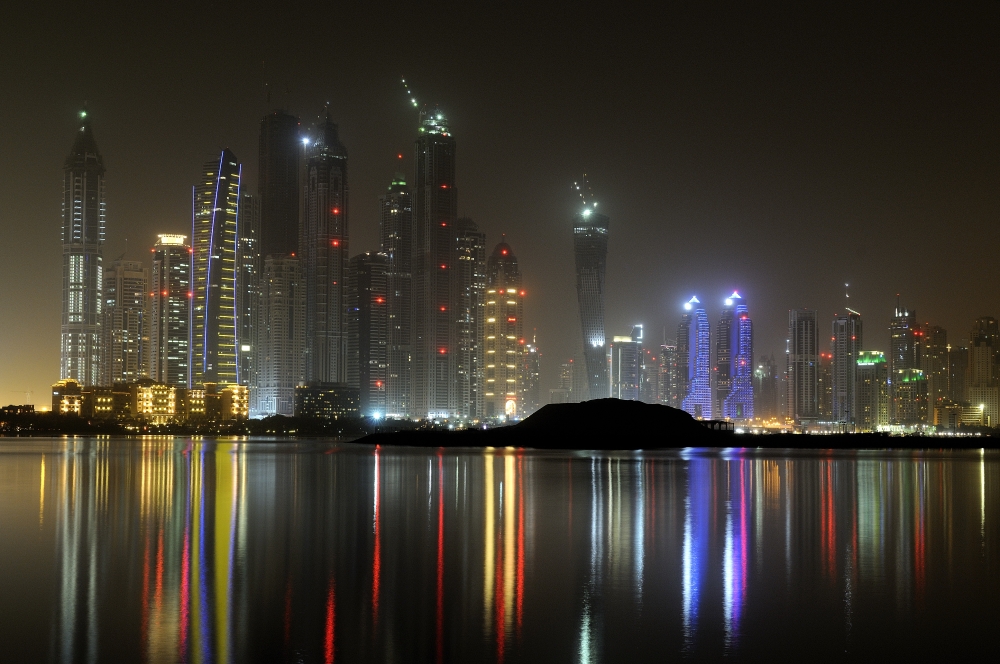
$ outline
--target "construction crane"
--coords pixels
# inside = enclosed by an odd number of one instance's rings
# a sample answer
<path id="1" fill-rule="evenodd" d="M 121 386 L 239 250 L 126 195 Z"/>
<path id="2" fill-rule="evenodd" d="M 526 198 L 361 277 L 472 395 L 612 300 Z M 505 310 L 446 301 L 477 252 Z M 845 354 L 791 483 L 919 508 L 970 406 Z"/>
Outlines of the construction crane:
<path id="1" fill-rule="evenodd" d="M 580 182 L 574 182 L 573 186 L 577 192 L 585 206 L 590 205 L 595 208 L 597 207 L 597 203 L 593 200 L 594 198 L 586 173 L 584 173 Z"/>
<path id="2" fill-rule="evenodd" d="M 10 390 L 7 392 L 12 393 L 23 394 L 25 398 L 25 406 L 32 403 L 31 399 L 31 395 L 33 395 L 33 390 Z"/>
<path id="3" fill-rule="evenodd" d="M 418 103 L 415 95 L 412 91 L 404 78 L 402 78 L 401 81 L 405 92 L 409 100 L 415 108 L 420 108 Z"/>

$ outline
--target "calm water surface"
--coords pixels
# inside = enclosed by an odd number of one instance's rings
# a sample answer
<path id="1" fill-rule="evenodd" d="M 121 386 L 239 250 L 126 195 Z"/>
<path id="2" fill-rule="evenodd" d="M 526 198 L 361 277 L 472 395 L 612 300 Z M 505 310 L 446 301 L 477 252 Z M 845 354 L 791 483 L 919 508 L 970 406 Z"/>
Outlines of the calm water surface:
<path id="1" fill-rule="evenodd" d="M 0 440 L 0 661 L 85 662 L 624 661 L 659 661 L 676 658 L 895 659 L 991 655 L 1000 618 L 1000 456 L 994 452 L 778 452 L 715 450 L 616 454 L 380 448 L 354 444 L 152 439 Z"/>

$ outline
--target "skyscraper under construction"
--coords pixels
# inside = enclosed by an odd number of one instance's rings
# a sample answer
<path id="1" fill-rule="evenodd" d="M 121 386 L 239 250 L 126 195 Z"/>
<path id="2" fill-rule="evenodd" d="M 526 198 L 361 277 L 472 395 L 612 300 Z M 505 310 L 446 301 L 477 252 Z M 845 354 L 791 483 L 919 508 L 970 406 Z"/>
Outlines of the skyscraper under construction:
<path id="1" fill-rule="evenodd" d="M 609 223 L 611 219 L 596 211 L 597 204 L 584 198 L 584 207 L 574 218 L 574 246 L 578 300 L 583 339 L 584 356 L 591 399 L 608 398 L 610 389 L 605 332 L 605 308 L 604 295 Z"/>

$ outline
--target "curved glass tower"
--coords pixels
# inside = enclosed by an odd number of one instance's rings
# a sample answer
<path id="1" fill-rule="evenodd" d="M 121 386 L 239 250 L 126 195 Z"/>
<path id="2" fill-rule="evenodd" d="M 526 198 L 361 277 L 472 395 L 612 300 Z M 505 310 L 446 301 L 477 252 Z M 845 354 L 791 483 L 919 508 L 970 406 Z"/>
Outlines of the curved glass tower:
<path id="1" fill-rule="evenodd" d="M 60 379 L 73 379 L 82 385 L 98 385 L 101 375 L 101 330 L 103 283 L 102 247 L 105 237 L 105 216 L 106 210 L 104 180 L 105 167 L 92 133 L 87 112 L 82 110 L 79 115 L 79 128 L 70 154 L 64 163 L 64 195 L 62 207 L 62 233 L 63 255 L 62 274 L 63 294 L 62 303 Z"/>
<path id="2" fill-rule="evenodd" d="M 722 403 L 722 417 L 729 419 L 744 420 L 754 418 L 753 373 L 753 330 L 748 308 L 738 293 L 734 292 L 727 302 L 735 302 L 735 315 L 731 324 L 730 339 L 729 390 Z"/>
<path id="3" fill-rule="evenodd" d="M 591 399 L 608 398 L 610 390 L 604 320 L 604 295 L 609 218 L 595 211 L 596 204 L 590 204 L 574 217 L 574 244 L 578 298 L 583 339 L 585 361 Z"/>
<path id="4" fill-rule="evenodd" d="M 710 419 L 712 414 L 711 360 L 710 327 L 705 308 L 698 307 L 694 312 L 693 318 L 690 319 L 693 324 L 693 333 L 688 336 L 691 340 L 688 360 L 689 372 L 688 392 L 682 403 L 682 409 L 695 417 Z M 700 302 L 695 296 L 684 306 L 686 311 L 690 312 L 696 304 L 700 306 Z"/>

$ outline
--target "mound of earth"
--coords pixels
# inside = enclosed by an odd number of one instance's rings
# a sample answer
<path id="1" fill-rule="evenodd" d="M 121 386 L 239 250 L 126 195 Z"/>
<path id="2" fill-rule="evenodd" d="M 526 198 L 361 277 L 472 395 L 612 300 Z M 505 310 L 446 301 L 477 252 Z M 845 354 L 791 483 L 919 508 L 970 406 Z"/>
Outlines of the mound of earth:
<path id="1" fill-rule="evenodd" d="M 726 435 L 707 429 L 685 412 L 668 406 L 608 398 L 572 404 L 549 404 L 516 425 L 480 430 L 452 431 L 422 430 L 374 434 L 357 441 L 374 444 L 440 447 L 528 447 L 544 449 L 651 449 L 726 444 L 719 438 Z"/>

